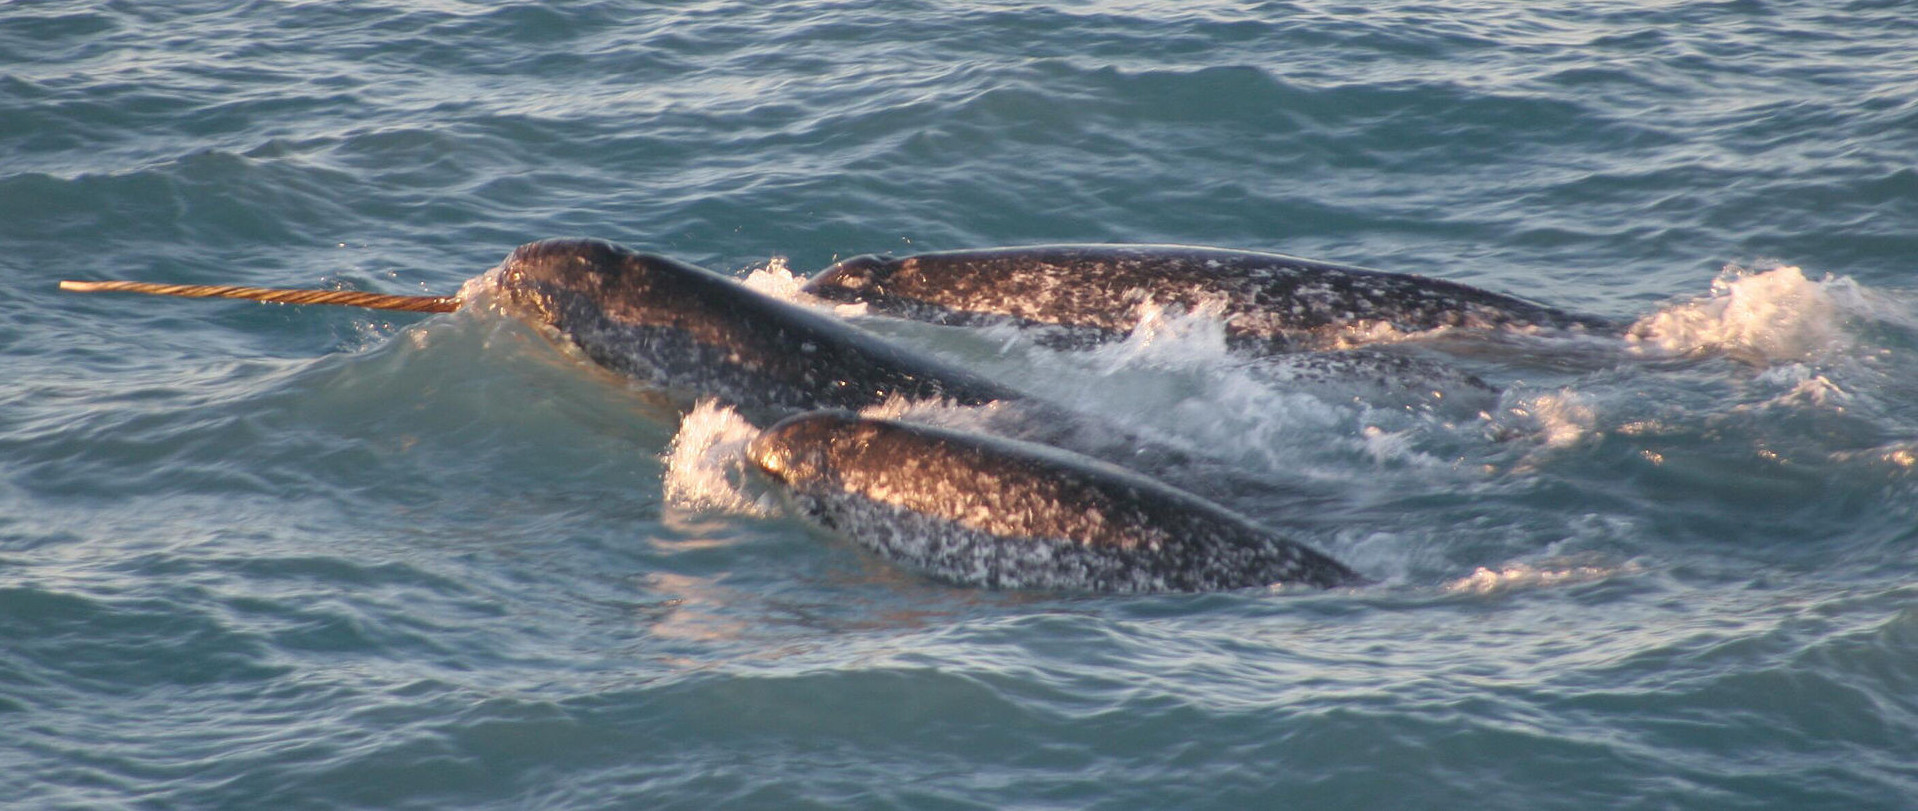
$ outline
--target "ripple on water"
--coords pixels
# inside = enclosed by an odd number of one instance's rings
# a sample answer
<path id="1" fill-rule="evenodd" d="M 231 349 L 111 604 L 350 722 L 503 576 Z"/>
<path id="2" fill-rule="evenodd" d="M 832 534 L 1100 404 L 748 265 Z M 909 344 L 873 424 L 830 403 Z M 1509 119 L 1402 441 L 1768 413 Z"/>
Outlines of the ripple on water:
<path id="1" fill-rule="evenodd" d="M 14 282 L 0 308 L 0 715 L 8 732 L 0 795 L 31 806 L 1006 807 L 1443 806 L 1904 807 L 1918 792 L 1911 566 L 1918 312 L 1907 289 L 1918 245 L 1910 14 L 1904 4 L 1691 3 L 1662 6 L 1160 3 L 942 8 L 840 0 L 793 4 L 11 4 L 0 27 L 0 265 Z M 1269 250 L 1459 280 L 1639 324 L 1634 344 L 1434 336 L 1397 349 L 1454 363 L 1502 390 L 1493 401 L 1455 410 L 1324 389 L 1231 361 L 1200 322 L 1170 321 L 1096 353 L 1057 352 L 1017 334 L 860 322 L 897 339 L 1300 489 L 1246 507 L 1382 581 L 1351 592 L 1094 597 L 976 592 L 933 584 L 783 517 L 668 491 L 750 497 L 724 449 L 741 438 L 718 412 L 681 417 L 488 309 L 439 317 L 59 294 L 57 279 L 99 277 L 448 293 L 533 238 L 601 236 L 728 271 L 820 268 L 839 256 L 1069 241 L 1183 242 Z M 697 460 L 663 458 L 677 436 Z"/>

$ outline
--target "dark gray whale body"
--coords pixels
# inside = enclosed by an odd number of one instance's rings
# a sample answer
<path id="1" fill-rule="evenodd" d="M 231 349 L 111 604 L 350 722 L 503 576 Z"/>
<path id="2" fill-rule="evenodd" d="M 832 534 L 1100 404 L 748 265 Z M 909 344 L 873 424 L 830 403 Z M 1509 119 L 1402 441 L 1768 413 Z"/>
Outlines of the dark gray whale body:
<path id="1" fill-rule="evenodd" d="M 1276 535 L 1216 504 L 1117 467 L 1050 447 L 822 410 L 790 417 L 765 430 L 749 445 L 748 456 L 763 473 L 778 482 L 797 511 L 820 526 L 847 536 L 888 559 L 951 583 L 994 588 L 1121 592 L 1204 591 L 1289 584 L 1331 587 L 1365 582 L 1350 569 L 1322 553 Z"/>
<path id="2" fill-rule="evenodd" d="M 1069 412 L 890 343 L 833 318 L 757 293 L 720 274 L 595 240 L 561 239 L 524 244 L 472 286 L 504 313 L 525 321 L 607 369 L 681 401 L 709 398 L 737 409 L 757 426 L 794 412 L 808 412 L 763 432 L 750 444 L 753 461 L 780 479 L 817 519 L 846 528 L 881 551 L 955 581 L 999 586 L 1147 590 L 1223 588 L 1283 580 L 1329 585 L 1353 580 L 1349 570 L 1309 549 L 1276 539 L 1196 495 L 1063 451 L 933 429 L 863 420 L 844 411 L 896 403 L 964 406 L 954 412 L 1015 435 L 1104 450 L 1115 461 L 1156 461 L 1202 485 L 1231 479 L 1168 448 L 1162 452 L 1124 431 L 1108 431 Z M 107 282 L 70 288 L 341 304 L 438 312 L 460 309 L 465 298 L 384 296 L 327 291 Z M 883 432 L 845 457 L 843 444 L 808 445 L 838 423 Z"/>
<path id="3" fill-rule="evenodd" d="M 1021 439 L 1059 445 L 1214 494 L 1268 492 L 1276 488 L 1208 460 L 1001 385 L 892 343 L 824 314 L 753 291 L 727 277 L 684 263 L 591 239 L 556 239 L 526 244 L 510 254 L 499 269 L 494 288 L 504 310 L 549 331 L 556 340 L 574 347 L 595 363 L 687 405 L 706 397 L 737 409 L 752 423 L 762 427 L 793 412 L 821 409 L 866 409 L 900 399 L 910 404 L 991 405 L 981 423 L 991 430 Z"/>
<path id="4" fill-rule="evenodd" d="M 574 239 L 535 242 L 516 249 L 501 266 L 493 286 L 503 310 L 545 328 L 596 363 L 651 388 L 733 405 L 759 425 L 802 411 L 758 436 L 748 453 L 759 467 L 775 475 L 809 516 L 849 533 L 891 558 L 955 582 L 1006 588 L 1055 588 L 1106 591 L 1204 590 L 1292 582 L 1326 586 L 1356 581 L 1350 570 L 1314 551 L 1277 538 L 1209 501 L 1113 465 L 1039 445 L 816 410 L 869 408 L 896 399 L 986 407 L 984 422 L 996 431 L 1066 446 L 1207 489 L 1255 486 L 1207 464 L 907 350 L 825 315 L 757 293 L 718 273 L 599 241 Z M 863 437 L 850 444 L 830 440 L 841 425 Z M 1013 511 L 977 519 L 953 510 Z"/>
<path id="5" fill-rule="evenodd" d="M 690 398 L 707 397 L 761 416 L 824 408 L 860 409 L 885 403 L 890 397 L 971 405 L 1022 398 L 1018 392 L 898 346 L 829 317 L 749 290 L 728 277 L 670 259 L 591 239 L 553 239 L 521 245 L 508 256 L 499 270 L 495 288 L 506 310 L 551 329 L 593 361 L 643 385 Z"/>
<path id="6" fill-rule="evenodd" d="M 1277 254 L 1170 245 L 1065 244 L 929 253 L 898 258 L 869 255 L 848 258 L 824 270 L 803 288 L 818 298 L 847 303 L 863 302 L 880 313 L 948 325 L 973 325 L 1005 321 L 1065 328 L 1071 341 L 1086 342 L 1122 337 L 1139 325 L 1143 303 L 1178 306 L 1191 312 L 1207 305 L 1220 307 L 1229 340 L 1237 347 L 1280 352 L 1343 348 L 1355 334 L 1382 327 L 1406 334 L 1445 328 L 1582 330 L 1610 334 L 1621 330 L 1615 323 L 1444 280 L 1352 268 Z"/>

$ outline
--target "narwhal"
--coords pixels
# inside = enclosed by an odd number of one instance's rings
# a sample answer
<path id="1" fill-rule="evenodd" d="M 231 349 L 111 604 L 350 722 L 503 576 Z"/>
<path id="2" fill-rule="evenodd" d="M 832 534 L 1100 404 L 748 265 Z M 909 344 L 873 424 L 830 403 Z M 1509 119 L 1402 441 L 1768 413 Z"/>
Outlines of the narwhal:
<path id="1" fill-rule="evenodd" d="M 1124 336 L 1138 326 L 1148 305 L 1217 312 L 1232 346 L 1259 354 L 1350 348 L 1386 336 L 1414 335 L 1439 330 L 1541 330 L 1619 334 L 1622 324 L 1443 279 L 1358 268 L 1279 254 L 1181 245 L 1131 244 L 1056 244 L 926 253 L 901 257 L 864 255 L 848 258 L 821 271 L 802 290 L 827 301 L 865 304 L 874 312 L 946 325 L 1005 323 L 1054 328 L 1065 343 L 1092 343 Z"/>
<path id="2" fill-rule="evenodd" d="M 1216 483 L 1220 470 L 1130 436 L 1090 428 L 1082 416 L 890 342 L 827 315 L 750 290 L 725 276 L 675 260 L 592 239 L 552 239 L 520 246 L 492 273 L 489 287 L 496 305 L 604 366 L 648 387 L 685 400 L 711 399 L 737 409 L 760 426 L 796 414 L 927 403 L 997 410 L 987 424 L 1017 436 L 1070 447 L 1042 460 L 1058 475 L 1104 484 L 1086 493 L 1136 492 L 1167 527 L 1210 527 L 1204 537 L 1126 551 L 1109 543 L 1095 543 L 1105 560 L 1076 581 L 1055 567 L 1023 577 L 1012 571 L 964 582 L 988 586 L 1138 591 L 1225 588 L 1292 580 L 1320 585 L 1348 582 L 1349 570 L 1320 554 L 1246 530 L 1210 502 L 1149 478 L 1071 452 L 1085 449 L 1109 460 Z M 425 312 L 454 312 L 467 302 L 460 296 L 400 296 L 358 292 L 117 282 L 61 282 L 62 289 L 231 298 Z M 1001 455 L 1008 466 L 1033 466 L 1033 444 L 981 438 L 980 453 Z M 994 534 L 990 529 L 967 536 L 975 544 L 1005 543 L 1008 550 L 1031 545 L 1030 537 Z M 939 464 L 938 449 L 964 440 L 964 434 L 925 427 L 925 436 L 946 437 L 946 445 L 929 445 L 926 463 Z M 1089 507 L 1055 499 L 1049 502 L 1064 521 L 1083 521 Z M 787 447 L 796 436 L 791 428 L 763 435 L 754 448 Z M 1186 576 L 1173 573 L 1183 549 L 1207 574 Z M 1038 478 L 998 480 L 1011 498 L 1019 487 L 1042 486 Z M 817 479 L 777 479 L 794 492 L 808 492 Z M 1249 568 L 1236 578 L 1223 575 L 1235 560 Z M 935 524 L 944 517 L 930 507 L 920 517 Z M 887 423 L 900 437 L 914 434 L 902 424 Z M 1185 524 L 1175 515 L 1181 508 L 1195 511 Z M 1302 559 L 1311 564 L 1295 573 L 1287 567 Z M 770 456 L 755 454 L 763 470 Z"/>

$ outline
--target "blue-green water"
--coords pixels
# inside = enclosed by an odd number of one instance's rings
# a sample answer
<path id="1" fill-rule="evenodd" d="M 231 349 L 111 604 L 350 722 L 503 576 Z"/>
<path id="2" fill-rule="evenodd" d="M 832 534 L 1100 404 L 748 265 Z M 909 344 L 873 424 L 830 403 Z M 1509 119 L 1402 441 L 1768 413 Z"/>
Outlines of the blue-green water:
<path id="1" fill-rule="evenodd" d="M 1908 2 L 1490 3 L 1149 2 L 977 3 L 74 2 L 0 2 L 0 649 L 0 804 L 24 808 L 1006 808 L 1911 808 L 1918 803 L 1918 130 L 1918 8 Z M 1311 495 L 1257 517 L 1344 559 L 1381 583 L 1343 592 L 1105 598 L 979 592 L 931 584 L 784 517 L 734 510 L 662 456 L 682 430 L 676 415 L 489 311 L 432 316 L 58 293 L 60 278 L 117 278 L 451 293 L 523 241 L 595 235 L 733 273 L 811 271 L 847 254 L 1069 241 L 1179 242 L 1262 249 L 1453 279 L 1642 324 L 1633 345 L 1542 352 L 1461 344 L 1441 350 L 1506 389 L 1484 414 L 1415 413 L 1285 388 L 1178 330 L 1089 353 L 1052 352 L 1011 334 L 868 324 L 1018 385 L 1208 448 Z"/>

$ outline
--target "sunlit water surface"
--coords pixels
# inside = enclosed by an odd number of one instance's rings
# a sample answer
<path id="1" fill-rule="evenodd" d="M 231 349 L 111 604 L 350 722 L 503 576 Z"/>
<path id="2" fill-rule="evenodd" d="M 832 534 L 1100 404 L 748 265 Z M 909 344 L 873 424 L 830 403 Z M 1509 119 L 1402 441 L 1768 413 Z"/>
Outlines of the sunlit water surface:
<path id="1" fill-rule="evenodd" d="M 1545 3 L 1088 2 L 1051 4 L 59 2 L 0 4 L 0 600 L 0 794 L 19 807 L 820 808 L 1678 807 L 1909 808 L 1918 794 L 1918 170 L 1918 17 L 1905 2 Z M 981 592 L 931 582 L 791 520 L 739 468 L 740 417 L 710 405 L 683 415 L 485 306 L 439 316 L 57 293 L 63 277 L 453 293 L 526 240 L 592 235 L 702 264 L 1100 418 L 1209 455 L 1275 488 L 1231 504 L 1377 580 L 1363 589 L 1127 597 Z M 1259 249 L 1438 276 L 1635 323 L 1631 340 L 1423 335 L 1393 346 L 1477 374 L 1500 391 L 1325 386 L 1226 352 L 1216 320 L 1165 312 L 1120 344 L 1066 352 L 1018 331 L 911 325 L 805 301 L 792 282 L 838 256 L 1065 241 L 1175 242 Z"/>

